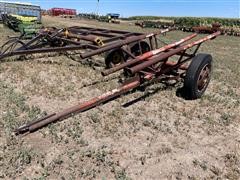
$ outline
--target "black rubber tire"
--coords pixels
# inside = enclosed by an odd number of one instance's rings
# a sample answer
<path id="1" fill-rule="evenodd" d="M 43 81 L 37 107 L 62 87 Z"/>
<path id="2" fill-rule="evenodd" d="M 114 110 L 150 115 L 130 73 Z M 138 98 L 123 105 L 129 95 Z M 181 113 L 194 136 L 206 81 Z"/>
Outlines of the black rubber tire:
<path id="1" fill-rule="evenodd" d="M 198 54 L 193 58 L 187 71 L 186 74 L 184 81 L 183 94 L 184 95 L 186 99 L 191 100 L 197 99 L 202 97 L 202 96 L 206 90 L 210 81 L 212 68 L 212 56 L 209 54 Z M 200 77 L 201 79 L 201 72 L 206 68 L 208 68 L 208 76 L 207 76 L 203 86 L 200 90 L 198 82 Z"/>
<path id="2" fill-rule="evenodd" d="M 106 53 L 105 58 L 106 69 L 107 68 L 111 68 L 124 62 L 125 60 L 124 54 L 122 50 L 120 49 L 117 49 L 110 51 Z"/>
<path id="3" fill-rule="evenodd" d="M 142 55 L 141 54 L 139 46 L 139 43 L 134 43 L 130 46 L 131 52 L 131 53 L 135 55 L 136 56 Z M 150 51 L 150 47 L 148 43 L 146 41 L 142 41 L 141 40 L 140 45 L 142 49 L 142 53 L 144 53 Z"/>

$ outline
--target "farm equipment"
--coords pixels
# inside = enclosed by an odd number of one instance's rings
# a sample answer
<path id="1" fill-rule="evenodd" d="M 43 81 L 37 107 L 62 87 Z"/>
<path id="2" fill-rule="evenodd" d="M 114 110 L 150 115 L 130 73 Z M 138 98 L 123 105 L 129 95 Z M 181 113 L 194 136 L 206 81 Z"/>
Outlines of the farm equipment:
<path id="1" fill-rule="evenodd" d="M 37 21 L 40 22 L 41 22 L 41 7 L 37 5 L 34 5 L 30 3 L 15 2 L 11 1 L 0 1 L 0 14 L 13 14 L 15 15 L 37 17 Z"/>
<path id="2" fill-rule="evenodd" d="M 120 14 L 110 13 L 107 14 L 108 20 L 108 22 L 111 23 L 120 24 L 119 18 L 120 16 Z"/>
<path id="3" fill-rule="evenodd" d="M 163 28 L 161 29 L 169 28 L 173 28 L 177 30 L 180 30 L 184 32 L 195 32 L 205 34 L 210 34 L 219 31 L 221 31 L 222 35 L 236 36 L 240 36 L 240 20 L 238 19 L 234 19 L 208 18 L 204 18 L 184 17 L 180 17 L 176 18 L 170 17 L 159 17 L 158 19 L 154 20 L 143 20 L 147 18 L 148 17 L 135 17 L 134 20 L 138 20 L 134 24 L 142 28 Z M 151 19 L 151 17 L 148 18 Z"/>
<path id="4" fill-rule="evenodd" d="M 174 26 L 174 22 L 172 21 L 168 21 L 164 20 L 166 21 L 137 21 L 135 24 L 135 25 L 140 27 L 143 28 L 158 28 L 162 29 L 169 28 L 173 28 Z"/>
<path id="5" fill-rule="evenodd" d="M 24 16 L 9 14 L 2 14 L 3 23 L 15 31 L 19 31 L 23 37 L 28 39 L 33 37 L 38 32 L 41 27 L 37 20 L 37 17 L 29 16 Z"/>
<path id="6" fill-rule="evenodd" d="M 104 16 L 100 16 L 96 14 L 92 13 L 91 14 L 89 13 L 79 13 L 77 16 L 82 19 L 95 20 L 96 20 L 102 17 L 106 17 Z"/>
<path id="7" fill-rule="evenodd" d="M 77 113 L 83 112 L 114 99 L 132 90 L 153 82 L 159 82 L 172 80 L 179 81 L 184 79 L 183 91 L 187 99 L 196 99 L 201 97 L 205 91 L 210 81 L 212 67 L 211 63 L 213 57 L 209 54 L 196 54 L 202 43 L 215 38 L 221 34 L 220 32 L 216 32 L 196 41 L 187 43 L 186 42 L 197 36 L 197 34 L 193 34 L 178 41 L 164 46 L 164 47 L 159 48 L 156 43 L 153 47 L 153 43 L 149 46 L 150 48 L 140 53 L 137 51 L 129 52 L 124 46 L 137 41 L 140 47 L 143 39 L 155 37 L 158 33 L 148 34 L 150 35 L 138 34 L 132 35 L 125 32 L 113 31 L 109 31 L 108 35 L 114 33 L 121 33 L 125 40 L 121 39 L 116 42 L 104 45 L 110 40 L 102 40 L 101 43 L 95 42 L 91 36 L 80 34 L 88 41 L 97 43 L 90 46 L 82 45 L 81 47 L 89 48 L 90 47 L 95 50 L 80 55 L 83 58 L 89 57 L 100 53 L 109 51 L 118 52 L 117 55 L 122 54 L 117 51 L 121 50 L 126 54 L 124 62 L 120 61 L 121 58 L 108 69 L 102 72 L 104 76 L 123 70 L 126 78 L 126 81 L 122 83 L 120 87 L 107 92 L 90 100 L 57 113 L 53 113 L 39 119 L 36 119 L 16 129 L 14 133 L 18 134 L 31 133 L 51 123 L 65 119 Z M 60 50 L 61 48 L 65 50 L 71 50 L 79 48 L 78 42 L 79 41 L 71 41 L 76 43 L 78 46 L 74 47 L 73 46 L 59 47 L 51 50 Z M 27 51 L 27 53 L 33 53 L 37 50 L 31 49 L 24 49 L 23 51 L 19 49 L 12 54 L 13 55 L 20 54 Z M 60 36 L 59 35 L 65 31 L 56 31 L 59 33 L 51 34 L 51 37 L 59 37 L 56 39 L 60 40 L 67 39 Z M 80 32 L 79 28 L 74 27 L 67 30 L 69 33 L 76 32 Z M 104 33 L 99 29 L 93 31 L 97 35 Z M 42 52 L 46 52 L 50 49 L 45 48 L 40 51 Z M 177 60 L 172 59 L 173 55 Z"/>
<path id="8" fill-rule="evenodd" d="M 81 50 L 79 60 L 84 59 L 91 57 L 95 55 L 105 54 L 105 63 L 108 68 L 112 67 L 118 64 L 126 61 L 129 56 L 132 57 L 139 55 L 158 47 L 157 35 L 165 33 L 169 31 L 169 29 L 159 31 L 149 34 L 139 33 L 124 31 L 82 27 L 70 27 L 66 29 L 47 28 L 40 31 L 36 36 L 36 37 L 28 41 L 24 41 L 18 38 L 14 39 L 11 39 L 3 45 L 0 49 L 0 60 L 7 57 L 18 55 L 23 55 L 40 53 L 59 52 Z"/>
<path id="9" fill-rule="evenodd" d="M 49 15 L 54 16 L 58 16 L 66 18 L 69 17 L 67 18 L 72 18 L 76 16 L 77 14 L 77 13 L 76 9 L 59 8 L 58 8 L 53 8 L 49 10 L 48 11 Z"/>
<path id="10" fill-rule="evenodd" d="M 213 27 L 203 26 L 198 26 L 192 27 L 193 30 L 198 33 L 207 33 L 207 34 L 219 31 L 222 29 L 220 29 L 221 25 L 222 24 L 217 23 L 213 23 L 212 26 Z"/>

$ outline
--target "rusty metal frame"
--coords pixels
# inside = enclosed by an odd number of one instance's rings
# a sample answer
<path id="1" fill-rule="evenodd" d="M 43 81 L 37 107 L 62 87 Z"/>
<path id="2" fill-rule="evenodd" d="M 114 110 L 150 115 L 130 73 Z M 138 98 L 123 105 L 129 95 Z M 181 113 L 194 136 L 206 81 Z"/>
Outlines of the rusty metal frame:
<path id="1" fill-rule="evenodd" d="M 155 37 L 160 34 L 170 31 L 170 29 L 162 30 L 149 34 L 130 32 L 126 31 L 103 29 L 98 28 L 78 27 L 77 26 L 64 29 L 48 28 L 41 30 L 37 36 L 31 40 L 26 42 L 20 38 L 11 39 L 3 45 L 0 49 L 0 61 L 7 57 L 19 55 L 24 55 L 41 53 L 58 52 L 63 52 L 77 50 L 85 50 L 84 52 L 80 52 L 80 59 L 88 58 L 95 55 L 99 55 L 102 53 L 116 49 L 120 49 L 133 43 L 137 43 L 144 40 L 150 41 L 150 38 Z M 127 49 L 125 47 L 124 52 L 130 55 L 132 53 Z"/>
<path id="2" fill-rule="evenodd" d="M 105 103 L 131 90 L 135 89 L 140 86 L 147 82 L 158 80 L 172 73 L 173 70 L 187 70 L 188 66 L 185 66 L 185 63 L 191 60 L 196 54 L 201 44 L 206 41 L 211 40 L 215 38 L 221 34 L 219 31 L 197 41 L 191 42 L 193 43 L 181 44 L 183 43 L 195 36 L 195 35 L 190 36 L 185 38 L 174 44 L 171 44 L 160 49 L 153 50 L 146 53 L 136 58 L 131 60 L 136 63 L 123 67 L 118 70 L 125 69 L 130 75 L 126 81 L 119 87 L 94 98 L 90 99 L 90 100 L 64 110 L 58 113 L 53 113 L 42 118 L 37 119 L 22 126 L 16 129 L 15 132 L 17 134 L 30 133 L 35 131 L 47 125 L 67 118 L 77 113 L 83 112 L 88 110 L 103 103 Z M 176 63 L 168 61 L 168 59 L 175 55 L 180 57 Z M 190 54 L 186 53 L 187 50 L 196 46 L 196 49 Z M 179 72 L 181 73 L 173 74 L 175 79 L 179 78 L 183 73 Z"/>

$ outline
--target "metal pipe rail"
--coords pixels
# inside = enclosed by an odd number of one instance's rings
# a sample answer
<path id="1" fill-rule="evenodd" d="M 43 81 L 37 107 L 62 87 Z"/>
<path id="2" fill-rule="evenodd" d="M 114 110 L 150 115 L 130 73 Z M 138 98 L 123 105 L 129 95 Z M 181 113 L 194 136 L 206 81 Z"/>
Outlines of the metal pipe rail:
<path id="1" fill-rule="evenodd" d="M 206 41 L 209 40 L 213 39 L 222 34 L 220 33 L 222 32 L 218 32 L 211 34 L 206 37 L 192 43 L 187 44 L 180 47 L 172 50 L 168 52 L 161 54 L 148 61 L 146 61 L 142 62 L 142 63 L 130 68 L 128 68 L 128 72 L 131 74 L 134 74 L 148 67 L 150 67 L 155 64 L 161 61 L 179 53 L 184 51 L 194 46 L 201 44 Z"/>
<path id="2" fill-rule="evenodd" d="M 107 46 L 100 47 L 100 48 L 94 51 L 82 54 L 81 57 L 83 59 L 99 54 L 103 53 L 110 50 L 122 47 L 124 45 L 125 45 L 139 41 L 139 40 L 151 37 L 168 32 L 171 30 L 169 29 L 165 29 L 167 30 L 164 30 L 157 32 L 145 35 L 136 36 L 134 37 L 130 37 L 125 40 L 121 40 L 117 42 L 112 43 Z"/>
<path id="3" fill-rule="evenodd" d="M 128 91 L 137 87 L 140 85 L 140 78 L 139 80 L 138 78 L 133 81 L 132 82 L 115 89 L 111 91 L 109 91 L 97 97 L 93 98 L 90 100 L 75 106 L 69 108 L 61 112 L 52 114 L 35 121 L 26 124 L 16 129 L 15 132 L 17 134 L 21 134 L 27 132 L 33 132 L 40 128 L 45 126 L 58 120 L 63 119 L 71 115 L 88 110 L 96 106 L 106 102 L 124 93 L 128 92 Z"/>
<path id="4" fill-rule="evenodd" d="M 8 43 L 3 45 L 1 49 L 0 56 L 0 60 L 7 57 L 18 55 L 24 55 L 41 53 L 56 52 L 61 52 L 77 50 L 85 49 L 89 49 L 90 52 L 81 53 L 80 56 L 83 59 L 88 58 L 95 55 L 98 55 L 117 48 L 121 48 L 122 46 L 131 44 L 141 40 L 165 33 L 172 29 L 168 29 L 149 34 L 134 33 L 118 31 L 108 30 L 109 32 L 120 33 L 111 38 L 103 40 L 103 43 L 108 42 L 102 46 L 96 45 L 96 41 L 99 39 L 97 36 L 93 36 L 92 32 L 100 31 L 104 34 L 108 34 L 106 30 L 97 29 L 89 28 L 91 31 L 87 35 L 79 33 L 73 34 L 74 31 L 79 31 L 82 29 L 88 30 L 88 28 L 78 27 L 71 27 L 67 30 L 61 29 L 60 30 L 56 29 L 47 29 L 42 31 L 33 39 L 26 43 L 24 43 L 18 39 L 13 42 L 12 40 L 12 44 Z M 67 44 L 63 46 L 59 46 L 51 47 L 51 43 L 57 42 L 55 41 L 60 40 L 67 43 Z M 76 39 L 90 41 L 90 43 L 77 41 L 74 42 L 74 38 Z M 15 48 L 19 44 L 23 46 Z M 70 33 L 63 33 L 65 31 Z M 67 36 L 64 38 L 64 34 Z"/>
<path id="5" fill-rule="evenodd" d="M 103 76 L 106 76 L 113 73 L 118 71 L 122 69 L 133 65 L 140 62 L 141 61 L 145 60 L 152 57 L 153 56 L 157 55 L 162 52 L 166 51 L 172 48 L 176 47 L 185 42 L 197 36 L 197 34 L 196 33 L 184 38 L 177 42 L 175 42 L 171 44 L 165 46 L 158 49 L 147 52 L 139 56 L 134 59 L 131 59 L 128 61 L 119 65 L 101 72 Z"/>

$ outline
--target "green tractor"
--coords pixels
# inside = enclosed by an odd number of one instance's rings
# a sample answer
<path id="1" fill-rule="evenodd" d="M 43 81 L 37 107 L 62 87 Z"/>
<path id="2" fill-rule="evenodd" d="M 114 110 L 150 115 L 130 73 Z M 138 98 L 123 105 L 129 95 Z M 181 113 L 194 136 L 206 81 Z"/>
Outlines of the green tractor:
<path id="1" fill-rule="evenodd" d="M 3 16 L 2 14 L 3 23 L 15 31 L 16 31 L 20 32 L 22 36 L 26 39 L 28 39 L 34 37 L 42 26 L 39 22 L 38 23 L 37 17 L 29 16 L 25 16 L 9 14 L 4 14 Z"/>

